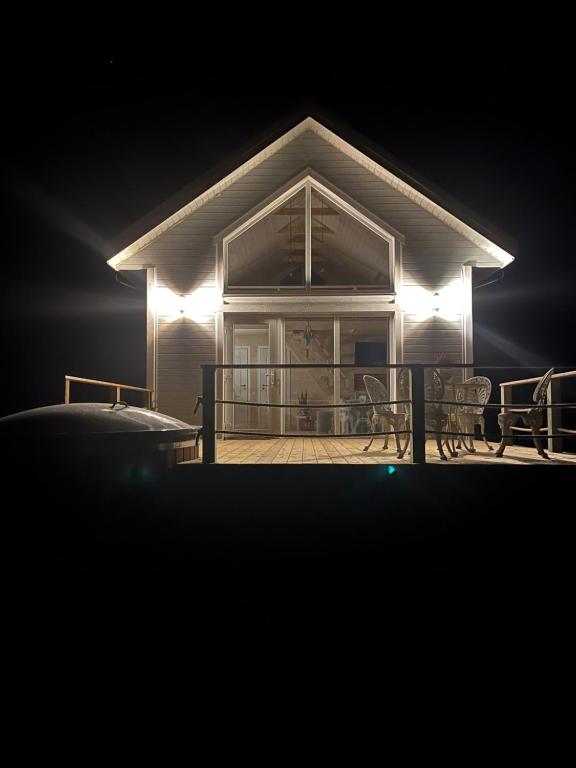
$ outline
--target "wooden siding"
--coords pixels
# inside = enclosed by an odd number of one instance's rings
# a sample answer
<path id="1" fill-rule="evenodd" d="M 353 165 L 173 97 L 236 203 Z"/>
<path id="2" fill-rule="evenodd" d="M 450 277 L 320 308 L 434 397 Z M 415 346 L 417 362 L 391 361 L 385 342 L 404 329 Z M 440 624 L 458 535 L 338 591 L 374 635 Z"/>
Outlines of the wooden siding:
<path id="1" fill-rule="evenodd" d="M 121 268 L 156 267 L 156 286 L 169 288 L 176 293 L 190 293 L 200 286 L 215 286 L 217 282 L 214 237 L 307 168 L 317 173 L 406 238 L 401 269 L 403 285 L 421 285 L 433 291 L 462 278 L 462 265 L 475 263 L 499 268 L 499 262 L 452 228 L 309 129 L 177 224 L 166 231 L 123 263 Z M 215 319 L 211 317 L 203 321 L 158 319 L 156 380 L 159 409 L 186 421 L 193 421 L 192 411 L 197 397 L 201 391 L 201 362 L 215 362 Z M 404 319 L 404 358 L 407 362 L 430 361 L 440 352 L 452 353 L 457 361 L 462 359 L 463 343 L 463 322 L 449 323 L 438 318 L 417 323 L 407 315 Z"/>
<path id="2" fill-rule="evenodd" d="M 458 363 L 464 362 L 463 357 L 463 320 L 450 321 L 435 317 L 424 320 L 418 320 L 409 315 L 405 315 L 403 322 L 403 362 L 414 363 L 420 362 L 429 363 L 435 362 L 438 356 L 443 353 L 451 356 L 451 362 Z"/>

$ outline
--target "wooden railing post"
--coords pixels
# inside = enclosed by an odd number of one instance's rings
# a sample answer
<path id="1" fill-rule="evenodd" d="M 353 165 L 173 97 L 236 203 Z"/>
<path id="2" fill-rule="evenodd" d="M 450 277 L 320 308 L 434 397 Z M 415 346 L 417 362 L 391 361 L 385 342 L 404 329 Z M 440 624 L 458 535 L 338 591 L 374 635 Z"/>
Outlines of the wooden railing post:
<path id="1" fill-rule="evenodd" d="M 420 364 L 410 366 L 411 373 L 412 415 L 412 459 L 413 463 L 422 464 L 426 463 L 425 444 L 426 439 L 425 426 L 425 402 L 424 367 Z"/>
<path id="2" fill-rule="evenodd" d="M 547 430 L 549 435 L 555 434 L 558 435 L 562 425 L 562 410 L 559 408 L 551 408 L 547 410 Z M 551 379 L 547 391 L 547 404 L 550 405 L 560 402 L 560 396 L 561 380 L 555 379 Z M 562 452 L 562 437 L 548 437 L 548 450 L 554 452 Z"/>
<path id="3" fill-rule="evenodd" d="M 510 406 L 512 403 L 512 386 L 505 386 L 502 384 L 500 384 L 501 406 L 501 413 L 506 413 L 506 406 Z M 510 434 L 513 443 L 513 434 L 511 430 Z"/>
<path id="4" fill-rule="evenodd" d="M 206 364 L 202 366 L 202 379 L 203 383 L 202 394 L 202 407 L 203 413 L 202 436 L 202 452 L 202 464 L 211 464 L 216 462 L 215 418 L 215 366 L 211 364 Z"/>

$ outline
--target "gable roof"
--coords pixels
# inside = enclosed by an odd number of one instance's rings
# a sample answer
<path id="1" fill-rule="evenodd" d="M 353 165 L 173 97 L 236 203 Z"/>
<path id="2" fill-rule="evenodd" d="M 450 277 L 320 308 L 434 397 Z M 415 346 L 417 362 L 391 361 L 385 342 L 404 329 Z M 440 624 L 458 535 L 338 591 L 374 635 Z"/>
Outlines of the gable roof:
<path id="1" fill-rule="evenodd" d="M 107 263 L 117 270 L 124 261 L 148 245 L 163 233 L 190 215 L 306 131 L 312 131 L 345 154 L 496 259 L 504 267 L 514 259 L 516 244 L 511 238 L 487 223 L 449 195 L 401 167 L 395 159 L 368 145 L 365 140 L 346 131 L 347 135 L 354 143 L 344 138 L 341 126 L 335 131 L 327 126 L 330 121 L 307 116 L 287 130 L 285 124 L 254 147 L 245 150 L 212 173 L 197 180 L 129 229 L 122 238 L 125 244 Z"/>

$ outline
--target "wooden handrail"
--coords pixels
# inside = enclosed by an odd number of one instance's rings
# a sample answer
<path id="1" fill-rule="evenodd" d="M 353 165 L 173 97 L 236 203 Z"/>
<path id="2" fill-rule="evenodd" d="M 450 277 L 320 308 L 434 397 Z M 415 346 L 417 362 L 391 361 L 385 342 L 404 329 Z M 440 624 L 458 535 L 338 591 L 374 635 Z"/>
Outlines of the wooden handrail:
<path id="1" fill-rule="evenodd" d="M 105 386 L 116 390 L 116 399 L 118 402 L 121 398 L 121 390 L 139 391 L 147 393 L 148 409 L 152 410 L 154 406 L 154 390 L 146 387 L 141 387 L 119 383 L 73 376 L 65 375 L 65 398 L 64 403 L 70 404 L 70 386 L 71 382 L 89 384 L 97 386 Z"/>
<path id="2" fill-rule="evenodd" d="M 534 377 L 526 379 L 504 382 L 500 383 L 500 388 L 526 384 L 535 383 L 539 382 L 542 377 Z M 576 371 L 570 371 L 565 373 L 553 374 L 551 378 L 554 379 L 571 378 L 576 377 Z"/>
<path id="3" fill-rule="evenodd" d="M 562 452 L 562 437 L 558 437 L 559 433 L 565 433 L 570 434 L 570 430 L 562 429 L 561 424 L 561 408 L 549 409 L 547 418 L 548 448 L 551 451 Z M 541 377 L 535 377 L 526 379 L 504 382 L 500 383 L 500 388 L 502 412 L 504 412 L 513 405 L 512 400 L 512 387 L 519 385 L 531 384 L 535 384 L 540 381 Z M 547 391 L 547 405 L 553 405 L 558 402 L 560 391 L 560 383 L 562 379 L 576 378 L 576 370 L 565 372 L 552 375 Z"/>

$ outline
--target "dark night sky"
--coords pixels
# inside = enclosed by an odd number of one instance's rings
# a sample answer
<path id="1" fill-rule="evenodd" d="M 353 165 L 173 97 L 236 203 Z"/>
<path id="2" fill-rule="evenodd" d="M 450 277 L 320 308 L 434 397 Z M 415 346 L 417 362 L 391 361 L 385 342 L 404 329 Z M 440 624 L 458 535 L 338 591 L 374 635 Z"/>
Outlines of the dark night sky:
<path id="1" fill-rule="evenodd" d="M 361 55 L 344 55 L 336 41 L 346 39 L 342 28 L 337 39 L 327 30 L 322 47 L 308 59 L 303 47 L 294 60 L 274 56 L 275 37 L 266 48 L 247 45 L 240 51 L 228 48 L 223 66 L 206 43 L 176 56 L 130 52 L 116 41 L 74 50 L 28 52 L 25 67 L 10 61 L 3 96 L 6 136 L 3 146 L 2 360 L 2 414 L 61 400 L 64 373 L 144 383 L 143 295 L 119 285 L 105 260 L 115 236 L 168 197 L 290 113 L 308 103 L 342 121 L 518 240 L 518 257 L 501 282 L 475 293 L 476 362 L 500 364 L 575 363 L 576 303 L 572 179 L 574 124 L 571 112 L 573 92 L 568 53 L 559 37 L 553 52 L 536 58 L 534 45 L 510 49 L 505 34 L 457 43 L 437 38 L 401 67 L 396 59 L 407 50 L 366 46 Z"/>

